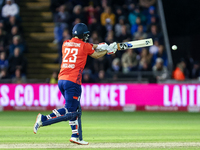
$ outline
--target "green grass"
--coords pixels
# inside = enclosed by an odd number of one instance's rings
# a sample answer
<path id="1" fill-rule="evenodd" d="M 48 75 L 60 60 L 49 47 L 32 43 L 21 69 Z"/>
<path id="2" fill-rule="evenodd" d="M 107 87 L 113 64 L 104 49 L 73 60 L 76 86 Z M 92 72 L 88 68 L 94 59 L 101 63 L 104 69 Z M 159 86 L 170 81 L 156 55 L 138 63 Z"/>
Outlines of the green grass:
<path id="1" fill-rule="evenodd" d="M 90 142 L 91 144 L 96 143 L 127 143 L 127 145 L 130 143 L 146 143 L 181 142 L 200 142 L 200 113 L 196 113 L 178 112 L 174 113 L 170 112 L 83 112 L 82 118 L 83 130 L 83 134 L 84 140 Z M 33 134 L 33 125 L 38 112 L 18 112 L 12 111 L 10 112 L 0 112 L 0 144 L 24 144 L 22 143 L 31 144 L 38 144 L 42 143 L 47 144 L 51 143 L 56 144 L 68 144 L 71 134 L 71 130 L 68 122 L 63 122 L 49 126 L 40 128 L 37 134 Z M 191 146 L 179 147 L 173 147 L 173 149 L 183 150 L 186 149 L 200 149 L 196 146 L 189 147 Z M 163 149 L 162 147 L 146 148 L 142 148 L 134 148 L 139 150 L 146 149 L 156 149 Z M 47 114 L 51 112 L 43 112 L 43 114 Z M 134 149 L 128 147 L 124 149 Z M 83 149 L 87 149 L 87 145 L 86 147 Z M 112 147 L 106 149 L 112 149 Z M 170 148 L 164 148 L 169 150 Z"/>

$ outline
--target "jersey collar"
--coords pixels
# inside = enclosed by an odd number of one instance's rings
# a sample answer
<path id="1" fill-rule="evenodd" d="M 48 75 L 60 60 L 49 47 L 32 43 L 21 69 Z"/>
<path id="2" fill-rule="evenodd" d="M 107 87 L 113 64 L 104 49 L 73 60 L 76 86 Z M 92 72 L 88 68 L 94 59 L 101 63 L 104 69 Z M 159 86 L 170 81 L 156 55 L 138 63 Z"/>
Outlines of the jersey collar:
<path id="1" fill-rule="evenodd" d="M 72 38 L 71 41 L 84 42 L 80 39 L 76 38 Z"/>

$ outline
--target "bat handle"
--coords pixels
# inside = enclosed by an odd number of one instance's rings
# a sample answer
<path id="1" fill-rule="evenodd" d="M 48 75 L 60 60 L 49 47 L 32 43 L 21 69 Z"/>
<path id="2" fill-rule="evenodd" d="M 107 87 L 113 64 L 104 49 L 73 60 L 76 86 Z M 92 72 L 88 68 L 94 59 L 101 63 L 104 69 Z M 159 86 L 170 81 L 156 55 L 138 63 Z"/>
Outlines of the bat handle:
<path id="1" fill-rule="evenodd" d="M 117 45 L 117 49 L 120 50 L 122 50 L 120 48 L 120 44 L 118 42 Z"/>

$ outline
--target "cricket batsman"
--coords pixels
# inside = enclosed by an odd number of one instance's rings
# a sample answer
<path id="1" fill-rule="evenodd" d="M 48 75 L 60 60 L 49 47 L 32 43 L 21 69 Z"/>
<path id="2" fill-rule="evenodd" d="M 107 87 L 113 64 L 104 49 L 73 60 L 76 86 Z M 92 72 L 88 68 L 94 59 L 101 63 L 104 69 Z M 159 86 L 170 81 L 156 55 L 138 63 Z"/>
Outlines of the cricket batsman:
<path id="1" fill-rule="evenodd" d="M 81 119 L 81 112 L 80 99 L 81 93 L 82 75 L 86 62 L 88 55 L 96 59 L 102 57 L 106 54 L 114 54 L 117 50 L 117 43 L 115 42 L 109 45 L 109 46 L 105 43 L 97 44 L 91 44 L 86 42 L 89 37 L 89 33 L 87 26 L 83 23 L 79 23 L 74 26 L 72 31 L 73 39 L 64 41 L 62 47 L 62 62 L 60 72 L 58 76 L 59 82 L 58 80 L 58 85 L 59 89 L 64 97 L 66 102 L 65 107 L 57 110 L 55 108 L 50 115 L 43 115 L 39 113 L 37 117 L 36 116 L 36 121 L 33 128 L 35 135 L 39 128 L 45 126 L 53 124 L 58 122 L 65 121 L 69 120 L 69 124 L 72 130 L 72 134 L 69 142 L 75 143 L 81 145 L 88 145 L 89 143 L 83 140 L 82 134 Z"/>

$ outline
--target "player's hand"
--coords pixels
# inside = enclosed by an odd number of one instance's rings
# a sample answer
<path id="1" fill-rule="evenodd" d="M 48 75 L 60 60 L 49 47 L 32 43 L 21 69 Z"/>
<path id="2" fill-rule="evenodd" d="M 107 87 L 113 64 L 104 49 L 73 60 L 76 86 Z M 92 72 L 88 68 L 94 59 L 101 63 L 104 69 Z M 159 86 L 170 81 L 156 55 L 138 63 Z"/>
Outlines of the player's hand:
<path id="1" fill-rule="evenodd" d="M 109 46 L 108 45 L 107 43 L 102 43 L 98 44 L 98 45 L 96 49 L 98 51 L 103 51 L 107 50 Z"/>
<path id="2" fill-rule="evenodd" d="M 115 42 L 113 43 L 112 43 L 109 45 L 107 50 L 108 50 L 107 54 L 110 55 L 110 54 L 114 54 L 117 50 L 117 43 Z"/>

